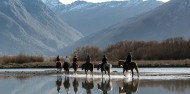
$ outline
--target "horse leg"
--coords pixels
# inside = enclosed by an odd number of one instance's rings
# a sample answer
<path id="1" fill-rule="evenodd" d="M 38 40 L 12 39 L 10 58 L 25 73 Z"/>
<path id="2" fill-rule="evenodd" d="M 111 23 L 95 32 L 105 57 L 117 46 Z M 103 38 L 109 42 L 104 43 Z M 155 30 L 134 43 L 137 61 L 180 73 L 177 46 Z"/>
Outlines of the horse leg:
<path id="1" fill-rule="evenodd" d="M 91 75 L 93 78 L 93 71 L 91 71 Z"/>
<path id="2" fill-rule="evenodd" d="M 110 70 L 108 70 L 108 73 L 110 79 Z"/>
<path id="3" fill-rule="evenodd" d="M 103 70 L 102 72 L 102 80 L 103 78 Z"/>
<path id="4" fill-rule="evenodd" d="M 123 74 L 125 77 L 124 71 L 125 73 L 125 69 L 123 67 Z"/>
<path id="5" fill-rule="evenodd" d="M 139 75 L 138 66 L 136 65 L 135 69 L 137 73 L 137 74 L 139 78 Z"/>
<path id="6" fill-rule="evenodd" d="M 132 74 L 132 79 L 134 74 L 133 69 L 131 69 L 131 70 Z"/>

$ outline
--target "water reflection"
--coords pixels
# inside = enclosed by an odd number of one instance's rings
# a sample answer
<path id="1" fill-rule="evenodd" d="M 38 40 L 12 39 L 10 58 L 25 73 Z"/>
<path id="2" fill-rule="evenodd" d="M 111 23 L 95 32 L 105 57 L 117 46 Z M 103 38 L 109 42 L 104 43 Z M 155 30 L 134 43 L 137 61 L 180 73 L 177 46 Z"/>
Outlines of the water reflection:
<path id="1" fill-rule="evenodd" d="M 190 90 L 190 80 L 188 79 L 169 80 L 149 79 L 148 80 L 142 79 L 132 79 L 112 78 L 111 79 L 107 78 L 86 78 L 82 76 L 78 75 L 76 77 L 71 75 L 72 76 L 67 76 L 58 74 L 60 75 L 46 75 L 36 76 L 28 75 L 21 77 L 23 79 L 18 79 L 18 75 L 9 76 L 0 76 L 0 88 L 1 94 L 67 94 L 75 94 L 73 93 L 82 94 L 119 94 L 117 93 L 124 94 L 146 94 L 152 92 L 154 92 L 154 94 L 160 94 L 161 91 L 164 94 L 189 94 Z"/>
<path id="2" fill-rule="evenodd" d="M 79 84 L 78 79 L 79 78 L 75 77 L 73 83 L 74 90 L 75 94 L 78 92 L 78 88 Z"/>
<path id="3" fill-rule="evenodd" d="M 123 79 L 123 86 L 119 87 L 119 94 L 123 93 L 130 94 L 136 93 L 138 89 L 140 81 L 139 79 L 132 79 L 132 81 L 128 82 L 127 83 L 126 79 Z"/>
<path id="4" fill-rule="evenodd" d="M 101 84 L 98 83 L 97 85 L 99 90 L 100 89 L 103 93 L 104 94 L 108 94 L 108 92 L 112 90 L 112 83 L 109 78 L 109 80 L 107 80 L 102 78 Z"/>
<path id="5" fill-rule="evenodd" d="M 93 78 L 88 78 L 90 79 L 86 78 L 84 82 L 82 82 L 82 89 L 83 87 L 86 91 L 86 94 L 91 94 L 91 91 L 94 87 L 94 82 Z"/>
<path id="6" fill-rule="evenodd" d="M 61 88 L 62 82 L 62 77 L 57 75 L 56 85 L 57 87 L 57 92 L 59 93 Z"/>
<path id="7" fill-rule="evenodd" d="M 63 83 L 65 89 L 67 94 L 69 93 L 70 86 L 69 77 L 65 76 L 65 79 Z"/>

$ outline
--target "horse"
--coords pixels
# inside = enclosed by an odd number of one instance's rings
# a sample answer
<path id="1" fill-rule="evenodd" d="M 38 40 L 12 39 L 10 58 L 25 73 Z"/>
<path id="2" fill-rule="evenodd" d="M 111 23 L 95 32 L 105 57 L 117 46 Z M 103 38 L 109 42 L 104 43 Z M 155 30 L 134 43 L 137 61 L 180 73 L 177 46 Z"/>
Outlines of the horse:
<path id="1" fill-rule="evenodd" d="M 119 60 L 118 63 L 119 67 L 123 67 L 123 71 L 123 75 L 126 76 L 126 74 L 124 74 L 126 70 L 126 73 L 129 71 L 127 70 L 131 70 L 132 74 L 132 79 L 134 74 L 133 69 L 135 69 L 138 75 L 139 78 L 139 73 L 137 63 L 133 62 L 129 63 L 128 65 L 124 65 L 125 60 L 124 62 L 124 60 Z"/>
<path id="2" fill-rule="evenodd" d="M 87 78 L 87 73 L 89 69 L 91 72 L 92 77 L 93 75 L 93 71 L 94 65 L 91 63 L 86 63 L 82 64 L 82 71 L 84 68 L 85 72 Z"/>
<path id="3" fill-rule="evenodd" d="M 63 67 L 65 71 L 65 74 L 69 74 L 70 70 L 70 64 L 68 63 L 64 63 Z"/>
<path id="4" fill-rule="evenodd" d="M 74 71 L 75 75 L 79 66 L 78 63 L 79 62 L 73 62 L 72 64 Z"/>
<path id="5" fill-rule="evenodd" d="M 57 61 L 56 63 L 57 73 L 62 71 L 62 65 L 60 61 Z"/>
<path id="6" fill-rule="evenodd" d="M 103 76 L 103 70 L 105 73 L 105 75 L 107 71 L 109 76 L 110 77 L 112 65 L 110 63 L 106 63 L 105 66 L 105 67 L 104 69 L 101 63 L 99 65 L 98 63 L 97 69 L 98 71 L 101 67 L 102 78 Z"/>

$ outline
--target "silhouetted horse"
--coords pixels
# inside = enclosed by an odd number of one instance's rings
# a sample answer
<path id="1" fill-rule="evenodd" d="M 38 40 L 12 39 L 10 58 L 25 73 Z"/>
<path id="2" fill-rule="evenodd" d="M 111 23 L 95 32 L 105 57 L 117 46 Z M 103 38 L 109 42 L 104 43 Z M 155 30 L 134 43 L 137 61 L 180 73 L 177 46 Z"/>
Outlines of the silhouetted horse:
<path id="1" fill-rule="evenodd" d="M 78 78 L 75 77 L 73 83 L 74 90 L 75 94 L 77 94 L 78 90 L 79 82 L 78 83 Z"/>
<path id="2" fill-rule="evenodd" d="M 92 77 L 93 75 L 93 71 L 94 65 L 91 63 L 86 63 L 82 64 L 82 71 L 84 68 L 85 72 L 85 73 L 87 77 L 87 73 L 89 69 L 91 72 Z"/>
<path id="3" fill-rule="evenodd" d="M 128 70 L 131 70 L 132 74 L 132 78 L 134 74 L 133 69 L 135 69 L 137 73 L 137 74 L 139 78 L 139 75 L 137 63 L 133 62 L 129 63 L 128 65 L 124 65 L 125 60 L 124 62 L 124 60 L 119 60 L 118 63 L 119 67 L 122 67 L 123 65 L 123 74 L 126 76 L 124 73 L 125 73 L 125 70 L 127 74 Z"/>
<path id="4" fill-rule="evenodd" d="M 65 77 L 65 82 L 64 80 L 63 84 L 67 93 L 68 94 L 69 92 L 70 86 L 69 77 Z"/>
<path id="5" fill-rule="evenodd" d="M 70 64 L 69 63 L 65 63 L 64 62 L 63 67 L 65 71 L 65 74 L 69 74 L 70 70 Z"/>
<path id="6" fill-rule="evenodd" d="M 75 75 L 79 66 L 78 63 L 79 62 L 73 62 L 72 64 L 74 71 Z"/>
<path id="7" fill-rule="evenodd" d="M 94 87 L 94 83 L 93 78 L 88 80 L 86 77 L 85 82 L 82 82 L 82 86 L 85 90 L 86 88 L 86 94 L 91 94 L 91 89 L 95 88 Z"/>
<path id="8" fill-rule="evenodd" d="M 103 76 L 103 70 L 105 73 L 105 75 L 107 71 L 109 76 L 110 77 L 112 65 L 110 63 L 106 63 L 105 66 L 105 68 L 103 68 L 102 64 L 100 64 L 97 66 L 97 70 L 99 70 L 101 67 L 102 78 Z"/>
<path id="9" fill-rule="evenodd" d="M 61 85 L 62 85 L 62 77 L 61 76 L 57 76 L 56 84 L 58 93 L 59 93 Z"/>
<path id="10" fill-rule="evenodd" d="M 136 93 L 138 90 L 139 84 L 140 82 L 138 78 L 137 81 L 133 81 L 135 80 L 133 78 L 131 82 L 125 82 L 123 79 L 123 86 L 121 87 L 119 87 L 119 93 L 133 94 L 133 93 L 137 94 Z"/>
<path id="11" fill-rule="evenodd" d="M 60 61 L 56 61 L 56 63 L 57 73 L 62 71 L 62 65 Z"/>
<path id="12" fill-rule="evenodd" d="M 102 92 L 103 90 L 103 94 L 108 94 L 108 91 L 111 91 L 113 87 L 112 88 L 112 83 L 109 78 L 108 82 L 106 81 L 103 82 L 103 77 L 102 80 L 101 84 L 98 83 L 97 87 L 98 85 L 98 90 L 99 88 Z"/>

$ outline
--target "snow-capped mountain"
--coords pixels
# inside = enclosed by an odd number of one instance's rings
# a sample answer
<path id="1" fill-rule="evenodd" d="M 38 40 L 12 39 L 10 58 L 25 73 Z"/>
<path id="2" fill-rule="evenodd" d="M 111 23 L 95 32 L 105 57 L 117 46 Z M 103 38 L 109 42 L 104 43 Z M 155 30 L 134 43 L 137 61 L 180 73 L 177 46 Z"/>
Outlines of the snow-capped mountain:
<path id="1" fill-rule="evenodd" d="M 32 54 L 39 55 L 49 55 L 53 53 L 56 54 L 60 53 L 57 51 L 79 39 L 84 36 L 82 34 L 65 23 L 51 10 L 40 0 L 1 0 L 0 7 L 0 29 L 1 27 L 0 34 L 0 54 L 2 55 L 6 55 L 22 53 Z"/>
<path id="2" fill-rule="evenodd" d="M 53 6 L 55 7 L 50 6 L 52 10 L 53 10 L 65 21 L 70 25 L 75 28 L 81 32 L 85 35 L 89 35 L 106 28 L 112 25 L 122 21 L 127 18 L 133 17 L 151 10 L 163 4 L 164 3 L 156 0 L 128 0 L 126 1 L 114 1 L 98 3 L 93 3 L 82 1 L 77 1 L 71 4 L 65 5 L 61 5 Z M 55 0 L 51 0 L 53 1 Z"/>

